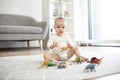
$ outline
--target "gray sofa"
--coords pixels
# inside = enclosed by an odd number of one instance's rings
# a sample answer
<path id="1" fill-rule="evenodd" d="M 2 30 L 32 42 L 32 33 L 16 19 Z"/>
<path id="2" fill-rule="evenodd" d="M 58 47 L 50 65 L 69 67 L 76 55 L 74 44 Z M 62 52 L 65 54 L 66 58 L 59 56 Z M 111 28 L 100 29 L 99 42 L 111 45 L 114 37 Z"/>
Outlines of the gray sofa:
<path id="1" fill-rule="evenodd" d="M 48 32 L 48 27 L 46 22 L 38 22 L 34 19 L 32 17 L 20 15 L 10 14 L 0 14 L 0 41 L 27 41 L 27 45 L 29 49 L 29 46 L 30 48 L 29 41 L 34 40 L 38 40 L 40 45 L 41 49 L 43 49 L 43 41 L 46 37 Z"/>

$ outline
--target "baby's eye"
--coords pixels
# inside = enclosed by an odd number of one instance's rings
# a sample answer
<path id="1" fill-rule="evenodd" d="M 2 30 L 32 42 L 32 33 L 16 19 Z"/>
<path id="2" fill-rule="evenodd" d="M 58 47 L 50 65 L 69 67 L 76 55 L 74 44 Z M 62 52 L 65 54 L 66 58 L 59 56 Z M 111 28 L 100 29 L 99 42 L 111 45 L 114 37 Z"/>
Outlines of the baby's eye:
<path id="1" fill-rule="evenodd" d="M 66 27 L 63 26 L 62 28 L 64 29 Z"/>
<path id="2" fill-rule="evenodd" d="M 60 28 L 60 26 L 57 26 L 57 28 Z"/>

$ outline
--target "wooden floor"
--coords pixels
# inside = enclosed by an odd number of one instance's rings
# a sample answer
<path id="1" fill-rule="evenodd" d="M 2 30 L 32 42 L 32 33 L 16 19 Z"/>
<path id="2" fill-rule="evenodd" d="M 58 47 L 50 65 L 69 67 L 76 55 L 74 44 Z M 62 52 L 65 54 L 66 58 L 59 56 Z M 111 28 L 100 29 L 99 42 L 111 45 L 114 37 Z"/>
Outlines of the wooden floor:
<path id="1" fill-rule="evenodd" d="M 39 49 L 41 48 L 28 48 L 30 49 L 26 48 L 0 48 L 0 57 L 10 56 L 14 56 L 25 55 L 38 55 L 42 53 L 43 52 Z M 44 50 L 45 53 L 49 51 L 48 50 Z"/>

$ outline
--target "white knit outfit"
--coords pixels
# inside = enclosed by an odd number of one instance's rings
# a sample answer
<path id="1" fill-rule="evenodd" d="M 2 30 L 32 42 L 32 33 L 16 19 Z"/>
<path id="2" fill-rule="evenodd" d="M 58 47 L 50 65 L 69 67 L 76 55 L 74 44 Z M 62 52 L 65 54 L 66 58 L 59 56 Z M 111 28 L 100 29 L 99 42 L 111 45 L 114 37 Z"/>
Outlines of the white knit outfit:
<path id="1" fill-rule="evenodd" d="M 58 47 L 54 47 L 52 50 L 52 53 L 57 54 L 60 56 L 61 60 L 67 60 L 67 54 L 70 49 L 62 51 L 61 52 L 61 48 L 67 46 L 67 44 L 69 44 L 73 45 L 73 44 L 69 35 L 65 34 L 62 36 L 58 36 L 55 34 L 51 35 L 51 36 L 47 44 L 47 46 L 50 50 L 50 46 L 54 43 L 52 42 L 57 42 L 59 46 Z"/>

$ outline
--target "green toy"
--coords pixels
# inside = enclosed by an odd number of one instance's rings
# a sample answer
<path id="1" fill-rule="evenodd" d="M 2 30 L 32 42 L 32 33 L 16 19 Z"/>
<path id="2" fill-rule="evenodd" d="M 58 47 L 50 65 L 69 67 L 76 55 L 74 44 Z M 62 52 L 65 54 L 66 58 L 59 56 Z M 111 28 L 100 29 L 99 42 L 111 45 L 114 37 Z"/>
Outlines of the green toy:
<path id="1" fill-rule="evenodd" d="M 77 63 L 83 64 L 82 63 L 83 61 L 79 58 L 81 57 L 77 58 Z"/>
<path id="2" fill-rule="evenodd" d="M 48 66 L 55 66 L 57 64 L 54 62 L 48 62 Z"/>
<path id="3" fill-rule="evenodd" d="M 49 62 L 45 59 L 40 67 L 41 68 L 48 68 L 48 66 L 54 66 L 58 65 L 54 62 Z"/>
<path id="4" fill-rule="evenodd" d="M 84 62 L 80 57 L 76 58 L 74 58 L 76 59 L 71 62 L 75 62 L 79 64 L 80 63 L 81 65 L 83 61 Z"/>

